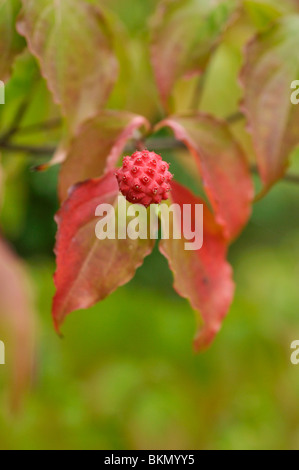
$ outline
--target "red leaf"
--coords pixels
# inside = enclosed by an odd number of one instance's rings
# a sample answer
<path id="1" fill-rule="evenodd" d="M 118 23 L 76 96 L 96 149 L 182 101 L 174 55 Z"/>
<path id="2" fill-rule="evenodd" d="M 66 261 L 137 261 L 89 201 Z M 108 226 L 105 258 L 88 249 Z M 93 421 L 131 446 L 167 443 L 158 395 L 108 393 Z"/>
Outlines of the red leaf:
<path id="1" fill-rule="evenodd" d="M 171 117 L 160 123 L 157 127 L 168 126 L 172 128 L 177 139 L 185 143 L 194 157 L 203 180 L 204 187 L 215 212 L 216 220 L 224 229 L 225 236 L 230 240 L 238 235 L 247 222 L 251 212 L 251 204 L 254 193 L 250 172 L 244 153 L 230 132 L 226 122 L 201 114 L 189 117 Z"/>
<path id="2" fill-rule="evenodd" d="M 6 346 L 5 351 L 7 360 L 7 364 L 12 365 L 12 407 L 17 408 L 24 392 L 28 387 L 32 379 L 35 336 L 35 318 L 31 295 L 30 293 L 31 289 L 26 271 L 20 261 L 7 244 L 0 237 L 0 324 L 1 328 L 0 335 L 0 340 L 4 341 Z M 3 331 L 7 333 L 3 338 Z"/>
<path id="3" fill-rule="evenodd" d="M 39 60 L 41 70 L 54 97 L 55 102 L 61 105 L 63 112 L 74 131 L 85 120 L 94 116 L 105 104 L 117 77 L 117 63 L 112 46 L 112 41 L 107 22 L 99 8 L 84 1 L 72 0 L 57 1 L 53 0 L 22 0 L 23 7 L 22 14 L 18 23 L 18 31 L 26 38 L 30 52 Z"/>
<path id="4" fill-rule="evenodd" d="M 57 289 L 53 305 L 53 318 L 57 332 L 67 314 L 75 310 L 89 307 L 108 296 L 113 290 L 129 281 L 134 275 L 136 269 L 142 264 L 143 259 L 152 251 L 154 240 L 133 240 L 129 239 L 103 240 L 97 239 L 95 233 L 96 222 L 95 211 L 98 205 L 104 203 L 116 205 L 116 200 L 119 193 L 118 186 L 114 172 L 111 171 L 101 178 L 89 180 L 76 186 L 59 211 L 56 218 L 58 225 L 57 241 L 55 250 L 57 258 L 57 270 L 55 274 L 55 284 Z"/>
<path id="5" fill-rule="evenodd" d="M 265 185 L 264 192 L 283 176 L 288 164 L 288 159 L 292 151 L 299 143 L 299 106 L 292 103 L 290 98 L 292 93 L 291 83 L 299 78 L 299 58 L 298 54 L 299 44 L 299 15 L 292 15 L 284 18 L 268 30 L 261 33 L 248 44 L 245 53 L 245 64 L 241 74 L 241 80 L 244 90 L 244 98 L 242 109 L 248 120 L 248 129 L 252 135 L 260 174 Z"/>
<path id="6" fill-rule="evenodd" d="M 159 3 L 157 11 L 153 19 L 152 26 L 151 56 L 157 83 L 163 103 L 166 104 L 173 87 L 178 79 L 187 74 L 195 72 L 202 72 L 205 68 L 211 53 L 217 44 L 235 8 L 235 2 L 231 0 L 217 0 L 213 2 L 199 2 L 195 0 L 164 0 Z"/>
<path id="7" fill-rule="evenodd" d="M 115 166 L 128 139 L 132 137 L 134 131 L 142 126 L 149 127 L 148 121 L 143 117 L 131 113 L 118 111 L 104 111 L 95 118 L 90 120 L 82 125 L 77 134 L 72 140 L 67 148 L 65 157 L 66 159 L 61 168 L 59 180 L 59 189 L 60 201 L 66 198 L 68 189 L 74 184 L 93 177 L 99 177 L 106 171 L 111 169 Z"/>
<path id="8" fill-rule="evenodd" d="M 170 268 L 174 275 L 174 286 L 179 295 L 188 299 L 195 310 L 200 312 L 203 324 L 199 329 L 194 344 L 196 350 L 202 350 L 209 346 L 221 326 L 222 321 L 229 309 L 233 297 L 234 289 L 232 278 L 232 269 L 226 261 L 227 243 L 223 236 L 221 229 L 215 222 L 214 218 L 203 201 L 195 196 L 188 190 L 176 182 L 172 182 L 171 203 L 179 204 L 181 208 L 185 204 L 191 204 L 193 208 L 195 204 L 204 204 L 203 219 L 203 247 L 196 251 L 188 251 L 184 249 L 185 239 L 177 239 L 161 240 L 160 245 L 160 251 L 168 260 Z M 177 219 L 176 223 L 181 223 Z"/>

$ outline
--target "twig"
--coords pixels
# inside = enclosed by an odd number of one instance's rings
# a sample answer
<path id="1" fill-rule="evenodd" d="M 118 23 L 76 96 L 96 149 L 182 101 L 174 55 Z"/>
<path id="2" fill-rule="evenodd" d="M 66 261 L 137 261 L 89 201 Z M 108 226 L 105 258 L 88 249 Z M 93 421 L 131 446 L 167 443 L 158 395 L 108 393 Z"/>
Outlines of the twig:
<path id="1" fill-rule="evenodd" d="M 5 152 L 17 153 L 19 152 L 33 155 L 36 157 L 41 157 L 50 156 L 54 154 L 56 150 L 56 147 L 44 146 L 44 147 L 21 145 L 7 143 L 0 141 L 0 149 L 7 151 Z M 155 149 L 156 151 L 182 149 L 186 148 L 184 144 L 174 138 L 170 137 L 164 138 L 149 138 L 146 142 L 146 147 L 150 149 Z M 299 185 L 299 174 L 296 174 L 288 172 L 281 179 L 281 180 L 289 183 Z M 136 150 L 136 145 L 133 143 L 131 143 L 126 146 L 124 152 L 131 153 Z M 260 174 L 256 165 L 252 164 L 250 168 L 251 173 L 256 174 Z"/>
<path id="2" fill-rule="evenodd" d="M 241 111 L 238 111 L 226 117 L 226 120 L 228 124 L 234 124 L 234 123 L 239 121 L 245 117 Z"/>
<path id="3" fill-rule="evenodd" d="M 29 92 L 24 100 L 22 101 L 17 110 L 12 123 L 10 127 L 0 138 L 0 143 L 4 144 L 8 143 L 15 134 L 18 133 L 20 125 L 30 105 L 32 100 L 32 96 L 34 93 L 36 84 L 40 78 L 36 74 L 33 78 L 33 84 Z"/>
<path id="4" fill-rule="evenodd" d="M 21 145 L 9 143 L 4 142 L 0 140 L 0 148 L 8 152 L 19 152 L 41 157 L 50 155 L 55 153 L 57 147 L 45 146 L 37 146 Z M 146 147 L 158 150 L 169 150 L 181 148 L 185 148 L 185 145 L 181 142 L 173 138 L 151 138 L 146 141 Z M 136 142 L 128 144 L 125 148 L 124 152 L 132 152 L 136 150 Z"/>
<path id="5" fill-rule="evenodd" d="M 284 176 L 278 181 L 284 181 L 293 184 L 299 184 L 299 174 L 295 174 L 290 172 L 288 172 L 284 174 Z M 256 174 L 257 174 L 258 176 L 259 172 L 257 165 L 252 164 L 251 166 L 250 164 L 250 169 L 251 173 Z"/>
<path id="6" fill-rule="evenodd" d="M 195 87 L 193 96 L 192 97 L 192 101 L 190 104 L 190 108 L 195 111 L 197 111 L 199 107 L 201 100 L 203 92 L 206 79 L 206 73 L 205 75 L 204 73 L 199 76 Z"/>
<path id="7" fill-rule="evenodd" d="M 2 149 L 6 151 L 7 152 L 16 153 L 21 152 L 19 153 L 31 154 L 35 156 L 41 156 L 39 157 L 52 155 L 55 151 L 57 147 L 43 147 L 23 145 L 13 144 L 8 143 L 0 141 L 0 149 Z"/>
<path id="8" fill-rule="evenodd" d="M 1 136 L 0 137 L 0 143 L 3 144 L 9 142 L 12 137 L 18 132 L 19 126 L 28 108 L 29 102 L 27 99 L 21 103 L 17 111 L 10 129 Z"/>
<path id="9" fill-rule="evenodd" d="M 27 102 L 23 102 L 16 115 L 11 129 L 9 130 L 0 137 L 0 149 L 4 149 L 8 152 L 21 152 L 35 155 L 36 156 L 43 156 L 55 153 L 56 147 L 36 147 L 29 145 L 19 145 L 10 143 L 11 139 L 16 133 L 21 134 L 26 134 L 55 129 L 61 126 L 62 120 L 60 119 L 54 119 L 50 121 L 35 124 L 19 128 L 19 125 L 26 111 L 28 104 Z M 146 146 L 152 148 L 159 150 L 170 150 L 185 147 L 183 143 L 173 138 L 151 138 L 146 141 Z M 229 124 L 231 124 L 239 120 L 245 118 L 241 112 L 237 112 L 225 118 Z M 138 140 L 137 144 L 133 142 L 126 146 L 125 151 L 133 151 L 142 144 Z"/>
<path id="10" fill-rule="evenodd" d="M 63 121 L 59 118 L 56 119 L 53 119 L 49 121 L 45 122 L 38 123 L 22 127 L 18 129 L 18 134 L 27 134 L 46 131 L 56 129 L 60 127 Z"/>
<path id="11" fill-rule="evenodd" d="M 186 148 L 184 144 L 180 141 L 179 141 L 174 138 L 170 137 L 165 137 L 167 138 L 161 137 L 163 138 L 150 138 L 145 141 L 145 147 L 149 149 L 154 149 L 158 151 L 165 150 L 172 150 L 182 148 L 182 149 Z M 136 146 L 133 142 L 128 144 L 125 148 L 124 152 L 132 152 L 136 150 Z"/>

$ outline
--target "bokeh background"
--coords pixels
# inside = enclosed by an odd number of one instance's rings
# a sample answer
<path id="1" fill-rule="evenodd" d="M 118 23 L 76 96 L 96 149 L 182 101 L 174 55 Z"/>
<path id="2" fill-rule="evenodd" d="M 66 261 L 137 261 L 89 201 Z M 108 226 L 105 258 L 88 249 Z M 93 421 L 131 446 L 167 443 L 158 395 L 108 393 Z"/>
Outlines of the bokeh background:
<path id="1" fill-rule="evenodd" d="M 20 152 L 3 152 L 4 190 L 1 218 L 2 232 L 18 254 L 24 259 L 34 287 L 37 323 L 37 340 L 33 380 L 17 411 L 10 407 L 10 365 L 0 366 L 0 449 L 299 449 L 299 366 L 292 365 L 290 343 L 299 337 L 299 184 L 282 181 L 262 200 L 254 204 L 252 218 L 247 228 L 231 248 L 229 258 L 233 266 L 236 289 L 234 302 L 220 332 L 209 350 L 199 355 L 193 354 L 192 341 L 195 331 L 195 317 L 187 302 L 176 295 L 172 288 L 172 276 L 165 261 L 156 248 L 129 284 L 120 288 L 107 299 L 89 310 L 76 312 L 69 317 L 63 329 L 64 338 L 55 335 L 51 319 L 51 304 L 54 288 L 52 277 L 55 267 L 53 251 L 56 230 L 54 215 L 58 207 L 56 191 L 58 168 L 54 167 L 43 173 L 31 172 L 32 167 L 47 158 Z M 208 71 L 208 78 L 201 102 L 201 109 L 222 116 L 236 111 L 241 94 L 237 80 L 242 57 L 240 40 L 237 48 L 234 34 L 242 38 L 261 26 L 248 14 L 240 22 L 234 33 L 227 36 L 215 54 Z M 22 122 L 24 127 L 58 116 L 42 78 L 35 79 L 35 62 L 24 54 L 17 61 L 15 69 L 22 68 L 22 73 L 16 71 L 7 86 L 7 103 L 0 111 L 2 129 L 8 127 L 16 110 L 25 97 L 29 97 L 30 104 Z M 142 53 L 142 42 L 146 35 L 144 26 L 157 1 L 134 2 L 134 8 L 128 8 L 127 2 L 112 2 L 131 35 L 135 57 Z M 57 144 L 61 129 L 48 130 L 41 132 L 25 132 L 18 137 L 18 143 L 36 145 Z M 183 182 L 195 185 L 183 171 L 175 154 L 169 151 L 162 154 L 171 163 Z M 123 106 L 123 91 L 119 86 L 111 99 L 111 107 Z M 299 152 L 293 156 L 291 171 L 299 172 Z M 177 99 L 182 106 L 186 83 L 182 83 Z M 140 86 L 139 95 L 147 92 Z"/>

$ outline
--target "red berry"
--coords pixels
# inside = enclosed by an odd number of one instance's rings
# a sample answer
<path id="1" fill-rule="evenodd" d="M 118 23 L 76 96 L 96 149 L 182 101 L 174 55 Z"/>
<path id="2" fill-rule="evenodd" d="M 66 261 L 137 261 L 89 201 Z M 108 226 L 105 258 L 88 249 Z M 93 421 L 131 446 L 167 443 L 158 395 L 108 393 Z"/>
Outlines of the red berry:
<path id="1" fill-rule="evenodd" d="M 129 202 L 142 204 L 147 207 L 151 204 L 158 204 L 163 200 L 168 199 L 168 193 L 170 190 L 170 186 L 164 182 L 169 183 L 173 176 L 168 170 L 169 164 L 163 161 L 160 155 L 146 150 L 136 152 L 130 157 L 124 157 L 122 167 L 116 171 L 116 176 L 120 190 Z"/>

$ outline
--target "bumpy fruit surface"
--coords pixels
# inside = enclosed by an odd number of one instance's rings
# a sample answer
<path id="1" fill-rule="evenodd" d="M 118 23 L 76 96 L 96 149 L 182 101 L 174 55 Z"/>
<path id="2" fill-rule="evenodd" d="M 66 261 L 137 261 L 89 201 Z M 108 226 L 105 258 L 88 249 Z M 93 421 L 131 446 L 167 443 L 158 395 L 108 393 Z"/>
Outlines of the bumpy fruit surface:
<path id="1" fill-rule="evenodd" d="M 123 158 L 123 162 L 122 167 L 117 170 L 116 175 L 120 190 L 129 202 L 141 204 L 147 207 L 151 204 L 158 204 L 163 200 L 168 199 L 168 194 L 170 190 L 170 182 L 173 176 L 168 170 L 169 164 L 163 161 L 161 157 L 154 152 L 150 152 L 147 150 L 135 152 L 131 157 L 127 156 Z"/>

